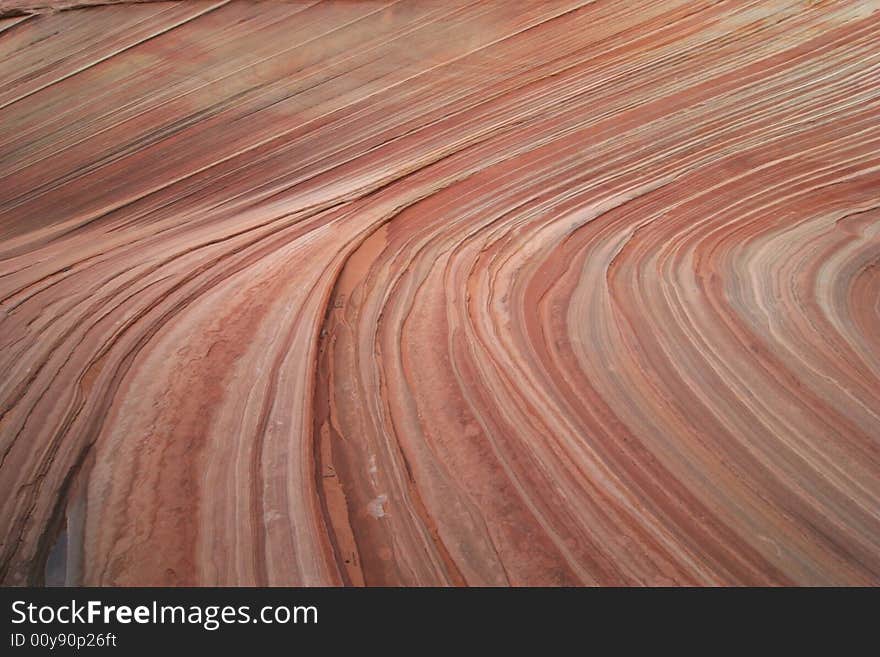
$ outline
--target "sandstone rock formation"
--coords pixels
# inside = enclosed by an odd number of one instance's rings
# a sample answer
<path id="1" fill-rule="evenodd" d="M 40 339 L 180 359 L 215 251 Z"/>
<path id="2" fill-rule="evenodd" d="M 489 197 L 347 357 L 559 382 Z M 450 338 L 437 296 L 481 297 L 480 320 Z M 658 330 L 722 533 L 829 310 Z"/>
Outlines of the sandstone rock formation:
<path id="1" fill-rule="evenodd" d="M 502 2 L 234 2 L 128 3 L 95 6 L 0 1 L 0 403 L 0 577 L 3 583 L 334 585 L 557 585 L 880 584 L 880 6 L 874 0 L 713 2 L 706 0 Z"/>

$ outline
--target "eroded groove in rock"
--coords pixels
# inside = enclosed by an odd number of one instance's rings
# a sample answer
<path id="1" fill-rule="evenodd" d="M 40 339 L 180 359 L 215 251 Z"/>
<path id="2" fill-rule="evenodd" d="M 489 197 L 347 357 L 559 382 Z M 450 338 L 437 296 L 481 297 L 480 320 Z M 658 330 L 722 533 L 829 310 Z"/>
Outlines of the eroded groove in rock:
<path id="1" fill-rule="evenodd" d="M 873 2 L 559 2 L 245 2 L 71 3 L 0 2 L 0 363 L 0 571 L 3 583 L 143 584 L 438 585 L 879 584 L 880 566 L 880 9 Z"/>

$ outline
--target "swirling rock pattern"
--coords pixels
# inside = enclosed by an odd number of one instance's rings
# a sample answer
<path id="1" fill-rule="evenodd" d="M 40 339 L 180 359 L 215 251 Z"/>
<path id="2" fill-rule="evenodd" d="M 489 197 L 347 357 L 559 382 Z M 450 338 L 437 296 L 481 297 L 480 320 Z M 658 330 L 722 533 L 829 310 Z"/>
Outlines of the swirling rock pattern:
<path id="1" fill-rule="evenodd" d="M 0 577 L 4 583 L 337 585 L 557 585 L 880 584 L 880 6 L 874 2 L 560 1 L 550 2 L 123 3 L 83 9 L 22 2 L 0 2 L 0 143 Z"/>

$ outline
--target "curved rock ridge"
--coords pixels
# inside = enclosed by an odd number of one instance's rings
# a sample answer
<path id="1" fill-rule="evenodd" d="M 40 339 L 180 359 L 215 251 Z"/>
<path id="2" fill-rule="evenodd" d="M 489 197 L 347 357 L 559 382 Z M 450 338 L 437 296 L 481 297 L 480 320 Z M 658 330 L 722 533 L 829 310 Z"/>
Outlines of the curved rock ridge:
<path id="1" fill-rule="evenodd" d="M 44 12 L 51 3 L 0 2 L 0 301 L 0 577 L 4 584 L 175 585 L 880 585 L 880 6 L 870 0 L 846 2 L 676 0 L 559 2 L 158 2 Z"/>

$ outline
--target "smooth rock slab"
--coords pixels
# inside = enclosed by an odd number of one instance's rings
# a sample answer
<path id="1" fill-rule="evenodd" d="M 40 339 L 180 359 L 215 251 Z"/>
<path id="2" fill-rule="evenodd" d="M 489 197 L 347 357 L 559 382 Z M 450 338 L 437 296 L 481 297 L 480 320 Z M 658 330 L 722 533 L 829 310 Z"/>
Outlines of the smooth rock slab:
<path id="1" fill-rule="evenodd" d="M 0 574 L 3 584 L 188 585 L 877 585 L 880 575 L 880 9 L 872 1 L 834 2 L 306 2 L 58 3 L 0 2 L 0 390 Z"/>

